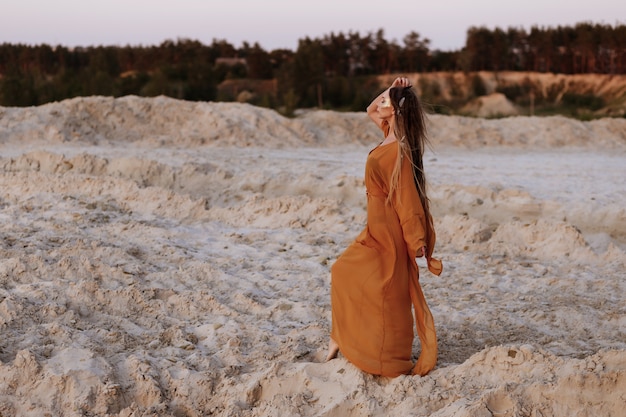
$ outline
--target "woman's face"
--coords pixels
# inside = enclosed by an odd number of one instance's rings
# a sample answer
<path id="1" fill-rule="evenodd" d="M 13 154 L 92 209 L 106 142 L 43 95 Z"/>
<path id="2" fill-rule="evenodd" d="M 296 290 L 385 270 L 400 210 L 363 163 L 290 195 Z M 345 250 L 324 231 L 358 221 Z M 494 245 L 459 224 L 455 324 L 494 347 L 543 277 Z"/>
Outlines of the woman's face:
<path id="1" fill-rule="evenodd" d="M 389 118 L 393 114 L 393 110 L 388 92 L 387 92 L 379 99 L 378 106 L 378 110 L 379 116 L 383 119 Z"/>

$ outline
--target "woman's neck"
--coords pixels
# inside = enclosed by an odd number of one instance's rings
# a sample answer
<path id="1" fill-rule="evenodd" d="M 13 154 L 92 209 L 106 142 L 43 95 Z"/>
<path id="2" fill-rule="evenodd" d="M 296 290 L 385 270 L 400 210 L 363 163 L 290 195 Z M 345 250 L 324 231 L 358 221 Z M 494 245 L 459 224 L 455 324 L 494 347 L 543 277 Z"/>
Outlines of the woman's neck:
<path id="1" fill-rule="evenodd" d="M 385 145 L 396 141 L 397 140 L 392 130 L 389 134 L 380 145 Z"/>

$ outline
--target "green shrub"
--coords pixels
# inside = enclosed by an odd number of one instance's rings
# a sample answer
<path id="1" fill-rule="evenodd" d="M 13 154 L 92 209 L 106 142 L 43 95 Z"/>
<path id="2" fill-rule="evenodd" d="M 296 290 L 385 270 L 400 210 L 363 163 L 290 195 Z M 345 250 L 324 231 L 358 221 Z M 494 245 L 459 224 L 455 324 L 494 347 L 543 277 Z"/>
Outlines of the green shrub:
<path id="1" fill-rule="evenodd" d="M 590 94 L 580 94 L 567 92 L 563 95 L 562 100 L 563 104 L 571 106 L 578 107 L 586 108 L 593 111 L 601 109 L 604 105 L 604 101 L 601 97 Z"/>
<path id="2" fill-rule="evenodd" d="M 483 96 L 487 94 L 487 89 L 483 80 L 479 75 L 474 75 L 472 78 L 472 91 L 474 96 L 477 97 Z"/>

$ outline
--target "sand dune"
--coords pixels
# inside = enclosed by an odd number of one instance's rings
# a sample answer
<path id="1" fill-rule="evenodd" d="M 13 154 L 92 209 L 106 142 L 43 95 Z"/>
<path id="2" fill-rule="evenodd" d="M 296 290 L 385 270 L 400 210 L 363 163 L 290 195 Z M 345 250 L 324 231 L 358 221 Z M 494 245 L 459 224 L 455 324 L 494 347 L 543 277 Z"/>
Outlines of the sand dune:
<path id="1" fill-rule="evenodd" d="M 581 122 L 560 117 L 491 119 L 430 116 L 431 147 L 426 160 L 438 236 L 437 252 L 446 264 L 440 279 L 422 270 L 421 282 L 435 318 L 440 340 L 439 366 L 427 377 L 382 378 L 364 374 L 342 358 L 322 363 L 330 325 L 329 266 L 365 224 L 365 202 L 362 175 L 366 154 L 381 138 L 363 113 L 307 111 L 290 120 L 270 110 L 234 103 L 192 103 L 167 99 L 89 97 L 32 108 L 0 108 L 0 416 L 83 415 L 122 416 L 388 416 L 617 416 L 623 412 L 626 372 L 626 118 Z"/>
<path id="2" fill-rule="evenodd" d="M 293 146 L 333 146 L 347 144 L 372 144 L 380 140 L 375 126 L 368 122 L 364 113 L 337 113 L 329 111 L 308 111 L 293 119 L 284 118 L 272 110 L 239 103 L 212 103 L 180 101 L 162 96 L 154 99 L 130 96 L 116 99 L 103 97 L 76 98 L 57 103 L 51 103 L 35 108 L 0 108 L 0 143 L 31 143 L 101 145 L 119 143 L 148 146 L 165 146 L 188 147 L 205 145 L 222 146 L 256 146 L 278 148 Z M 473 148 L 487 146 L 502 146 L 530 148 L 549 148 L 567 146 L 612 149 L 626 146 L 625 119 L 611 118 L 582 122 L 563 117 L 514 117 L 498 120 L 432 115 L 430 119 L 431 138 L 439 147 L 448 146 Z"/>

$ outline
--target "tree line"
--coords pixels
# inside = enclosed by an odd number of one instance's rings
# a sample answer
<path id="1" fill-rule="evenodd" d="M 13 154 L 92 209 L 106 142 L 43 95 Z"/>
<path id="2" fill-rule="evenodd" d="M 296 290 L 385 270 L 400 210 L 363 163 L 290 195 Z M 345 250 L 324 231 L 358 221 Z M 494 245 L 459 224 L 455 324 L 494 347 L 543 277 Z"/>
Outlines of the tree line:
<path id="1" fill-rule="evenodd" d="M 401 44 L 394 40 L 388 41 L 382 29 L 362 35 L 357 32 L 333 33 L 314 39 L 307 37 L 300 39 L 296 50 L 281 49 L 266 51 L 258 45 L 245 42 L 238 48 L 226 41 L 214 39 L 211 45 L 188 39 L 168 40 L 155 46 L 99 46 L 70 48 L 63 46 L 12 44 L 0 44 L 0 106 L 31 106 L 78 96 L 104 95 L 117 97 L 127 95 L 151 96 L 164 95 L 186 100 L 205 101 L 229 101 L 241 99 L 242 86 L 248 85 L 256 93 L 244 99 L 252 104 L 281 109 L 288 113 L 298 107 L 319 107 L 342 110 L 362 110 L 379 88 L 375 77 L 382 74 L 445 71 L 533 71 L 571 74 L 586 73 L 626 74 L 626 25 L 580 23 L 573 26 L 491 29 L 484 27 L 470 27 L 467 31 L 465 47 L 455 51 L 432 50 L 428 39 L 413 31 L 404 37 Z"/>

